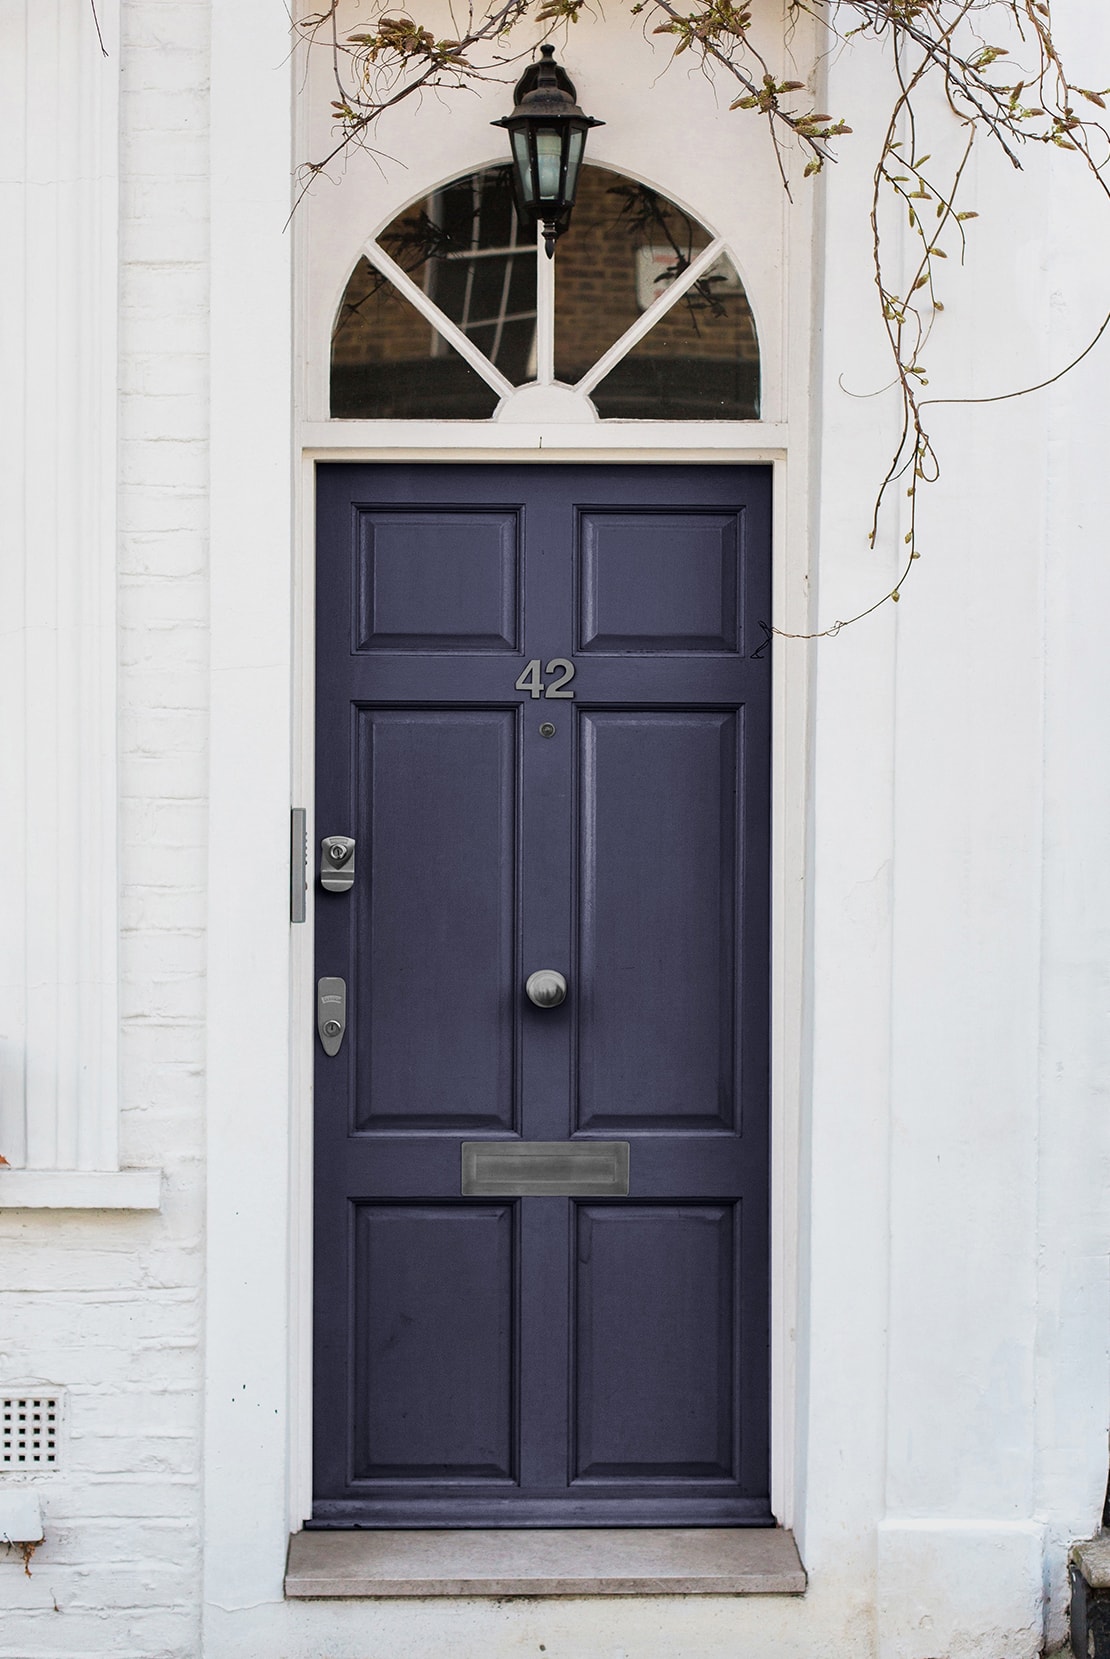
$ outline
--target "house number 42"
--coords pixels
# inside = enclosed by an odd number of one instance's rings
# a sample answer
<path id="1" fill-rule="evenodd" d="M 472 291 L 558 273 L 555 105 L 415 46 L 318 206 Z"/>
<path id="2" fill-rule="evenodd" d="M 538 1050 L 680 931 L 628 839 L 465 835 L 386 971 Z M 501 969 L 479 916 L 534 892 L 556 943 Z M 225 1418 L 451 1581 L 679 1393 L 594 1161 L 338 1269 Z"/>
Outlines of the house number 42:
<path id="1" fill-rule="evenodd" d="M 575 674 L 575 666 L 568 659 L 556 658 L 548 662 L 543 672 L 557 677 L 545 684 L 541 676 L 541 659 L 531 659 L 515 683 L 516 689 L 529 693 L 534 700 L 543 696 L 549 699 L 572 699 L 575 695 L 574 690 L 564 689 Z"/>

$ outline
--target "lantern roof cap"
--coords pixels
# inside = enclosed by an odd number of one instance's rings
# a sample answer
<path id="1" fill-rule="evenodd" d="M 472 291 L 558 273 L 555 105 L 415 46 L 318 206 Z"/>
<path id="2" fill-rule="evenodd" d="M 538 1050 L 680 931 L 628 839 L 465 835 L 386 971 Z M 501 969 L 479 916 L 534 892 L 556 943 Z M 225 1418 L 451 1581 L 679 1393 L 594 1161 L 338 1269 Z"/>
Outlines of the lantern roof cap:
<path id="1" fill-rule="evenodd" d="M 512 116 L 494 124 L 500 125 L 524 117 L 577 119 L 591 125 L 604 124 L 584 115 L 576 100 L 576 88 L 567 73 L 555 60 L 553 46 L 546 42 L 541 48 L 541 59 L 528 65 L 514 89 L 514 107 Z"/>

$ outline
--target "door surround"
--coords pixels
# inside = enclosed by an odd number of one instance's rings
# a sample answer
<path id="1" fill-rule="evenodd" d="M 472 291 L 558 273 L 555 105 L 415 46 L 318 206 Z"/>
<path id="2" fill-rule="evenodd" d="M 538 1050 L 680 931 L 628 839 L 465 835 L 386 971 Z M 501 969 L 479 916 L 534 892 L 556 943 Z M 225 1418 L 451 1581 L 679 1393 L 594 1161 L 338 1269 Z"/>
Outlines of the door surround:
<path id="1" fill-rule="evenodd" d="M 290 804 L 309 808 L 309 849 L 314 845 L 315 474 L 317 462 L 524 462 L 538 464 L 609 462 L 662 466 L 684 463 L 719 465 L 769 464 L 772 469 L 772 624 L 785 632 L 801 632 L 809 625 L 805 560 L 788 554 L 805 549 L 806 473 L 792 449 L 788 464 L 786 427 L 776 423 L 616 423 L 591 429 L 523 429 L 466 422 L 346 422 L 304 423 L 300 456 L 293 604 L 293 771 Z M 798 1387 L 796 1355 L 800 1245 L 798 1229 L 803 1037 L 804 863 L 806 830 L 809 659 L 802 651 L 776 650 L 772 674 L 771 1062 L 771 1501 L 775 1516 L 787 1528 L 795 1524 L 795 1452 Z M 307 923 L 291 927 L 290 1048 L 292 1092 L 289 1387 L 290 1393 L 289 1530 L 298 1530 L 312 1503 L 312 1231 L 314 915 L 310 856 Z"/>

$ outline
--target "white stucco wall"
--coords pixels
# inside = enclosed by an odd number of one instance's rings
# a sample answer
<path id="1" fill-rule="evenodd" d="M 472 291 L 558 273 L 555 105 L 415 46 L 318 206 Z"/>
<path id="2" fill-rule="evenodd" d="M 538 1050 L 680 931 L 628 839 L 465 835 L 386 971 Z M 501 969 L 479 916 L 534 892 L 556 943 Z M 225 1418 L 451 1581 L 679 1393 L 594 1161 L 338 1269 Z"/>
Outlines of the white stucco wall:
<path id="1" fill-rule="evenodd" d="M 160 1211 L 0 1210 L 0 1383 L 64 1390 L 67 1418 L 60 1467 L 38 1478 L 47 1535 L 31 1566 L 0 1556 L 0 1653 L 4 1658 L 367 1659 L 438 1653 L 477 1659 L 547 1651 L 562 1658 L 1027 1659 L 1063 1639 L 1065 1548 L 1097 1524 L 1106 1477 L 1110 1339 L 1107 1240 L 1110 943 L 1108 657 L 1110 472 L 1104 460 L 1106 349 L 1033 400 L 932 412 L 945 480 L 925 497 L 919 563 L 899 605 L 821 644 L 779 646 L 780 850 L 802 897 L 779 894 L 801 948 L 780 937 L 776 1299 L 776 1490 L 811 1575 L 805 1599 L 645 1598 L 604 1602 L 284 1604 L 284 1540 L 305 1512 L 306 1049 L 290 1016 L 308 981 L 307 932 L 286 927 L 288 805 L 307 802 L 308 716 L 300 691 L 307 561 L 293 495 L 303 476 L 293 410 L 320 422 L 318 363 L 342 263 L 396 203 L 487 154 L 502 90 L 457 114 L 429 100 L 391 130 L 408 170 L 357 168 L 302 216 L 302 262 L 284 226 L 297 147 L 285 13 L 267 0 L 124 0 L 107 71 L 96 56 L 81 0 L 56 0 L 90 56 L 80 74 L 120 73 L 118 628 L 120 1165 L 164 1170 Z M 567 44 L 581 89 L 607 117 L 597 152 L 688 199 L 732 239 L 769 318 L 763 349 L 782 354 L 768 450 L 778 465 L 783 613 L 825 625 L 868 604 L 894 576 L 903 532 L 893 500 L 877 553 L 865 544 L 870 495 L 887 455 L 894 409 L 888 379 L 873 307 L 864 219 L 877 60 L 857 48 L 828 63 L 828 105 L 859 129 L 827 176 L 786 212 L 752 130 L 707 115 L 701 84 L 673 70 L 653 87 L 654 134 L 634 147 L 620 123 L 634 85 L 606 73 L 653 50 L 617 16 L 579 24 Z M 1022 182 L 985 153 L 968 187 L 979 210 L 966 271 L 951 271 L 929 365 L 932 394 L 986 396 L 1053 373 L 1101 322 L 1110 217 L 1062 158 L 1031 157 Z M 1098 0 L 1075 0 L 1066 22 L 1082 60 L 1110 65 L 1110 29 Z M 704 163 L 667 137 L 704 119 Z M 4 54 L 20 50 L 22 7 L 2 13 Z"/>

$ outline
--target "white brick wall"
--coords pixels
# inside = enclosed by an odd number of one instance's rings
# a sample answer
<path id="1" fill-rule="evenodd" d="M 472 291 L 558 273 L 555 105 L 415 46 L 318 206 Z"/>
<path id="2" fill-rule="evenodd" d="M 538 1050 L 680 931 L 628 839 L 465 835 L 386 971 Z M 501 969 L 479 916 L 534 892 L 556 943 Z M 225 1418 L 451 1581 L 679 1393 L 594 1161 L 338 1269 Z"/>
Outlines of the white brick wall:
<path id="1" fill-rule="evenodd" d="M 203 1209 L 204 920 L 207 663 L 207 74 L 209 11 L 206 0 L 124 0 L 122 11 L 119 592 L 122 975 L 121 1162 L 166 1170 L 161 1214 L 0 1213 L 0 1382 L 40 1379 L 66 1391 L 66 1427 L 59 1470 L 33 1479 L 42 1496 L 46 1535 L 26 1578 L 20 1557 L 0 1555 L 0 1659 L 86 1659 L 195 1659 L 200 1647 L 200 1276 Z"/>

